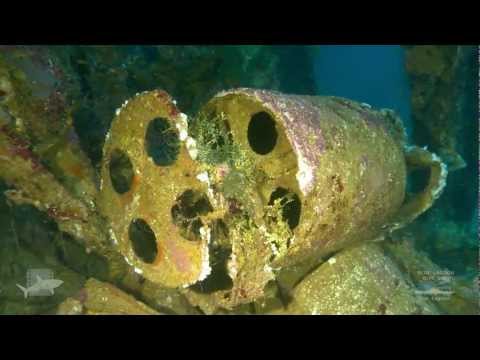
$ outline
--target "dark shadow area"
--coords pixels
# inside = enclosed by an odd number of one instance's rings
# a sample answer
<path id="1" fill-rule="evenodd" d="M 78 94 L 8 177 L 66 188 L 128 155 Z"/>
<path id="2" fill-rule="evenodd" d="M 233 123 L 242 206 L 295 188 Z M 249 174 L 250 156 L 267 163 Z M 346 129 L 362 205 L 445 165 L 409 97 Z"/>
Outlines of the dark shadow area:
<path id="1" fill-rule="evenodd" d="M 269 114 L 265 112 L 260 112 L 253 115 L 250 121 L 248 128 L 248 140 L 252 150 L 261 155 L 265 155 L 273 151 L 277 141 L 278 135 L 275 122 Z"/>
<path id="2" fill-rule="evenodd" d="M 270 199 L 268 205 L 273 205 L 276 199 L 281 199 L 280 203 L 282 206 L 282 214 L 283 220 L 287 222 L 291 230 L 297 227 L 299 223 L 301 212 L 301 202 L 298 195 L 284 188 L 280 187 L 271 193 Z"/>
<path id="3" fill-rule="evenodd" d="M 131 241 L 133 250 L 138 257 L 143 261 L 147 263 L 152 263 L 155 261 L 158 252 L 157 247 L 155 234 L 148 224 L 142 219 L 136 219 L 129 225 L 129 237 Z"/>
<path id="4" fill-rule="evenodd" d="M 172 207 L 171 212 L 173 223 L 180 227 L 182 236 L 186 239 L 192 241 L 196 241 L 200 240 L 200 229 L 203 225 L 203 224 L 199 216 L 212 211 L 213 209 L 206 195 L 194 190 L 187 190 L 178 197 L 174 206 Z"/>
<path id="5" fill-rule="evenodd" d="M 160 118 L 154 118 L 149 124 L 147 128 L 145 142 L 146 153 L 151 157 L 156 165 L 161 166 L 166 166 L 173 165 L 179 154 L 180 148 L 180 144 L 177 132 L 168 119 Z"/>
<path id="6" fill-rule="evenodd" d="M 124 194 L 130 190 L 134 174 L 133 166 L 127 154 L 120 150 L 116 149 L 112 153 L 110 158 L 109 167 L 109 172 L 112 185 L 115 191 L 120 194 Z"/>

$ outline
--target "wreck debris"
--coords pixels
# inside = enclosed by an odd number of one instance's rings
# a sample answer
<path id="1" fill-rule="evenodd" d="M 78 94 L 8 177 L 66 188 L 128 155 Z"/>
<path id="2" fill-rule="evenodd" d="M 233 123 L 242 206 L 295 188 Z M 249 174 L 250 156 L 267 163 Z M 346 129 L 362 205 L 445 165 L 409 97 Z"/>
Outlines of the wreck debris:
<path id="1" fill-rule="evenodd" d="M 101 185 L 98 202 L 100 209 L 110 221 L 120 251 L 131 266 L 148 279 L 168 287 L 185 287 L 205 278 L 210 272 L 208 242 L 208 214 L 213 210 L 204 192 L 204 186 L 195 176 L 199 171 L 191 156 L 192 148 L 188 149 L 186 145 L 190 138 L 190 143 L 194 143 L 187 133 L 187 124 L 185 115 L 179 112 L 168 94 L 159 90 L 138 95 L 125 103 L 119 111 L 105 142 Z M 203 227 L 205 236 L 200 233 Z"/>
<path id="2" fill-rule="evenodd" d="M 29 142 L 32 153 L 36 155 L 54 176 L 69 190 L 71 194 L 87 204 L 91 209 L 94 205 L 93 200 L 96 192 L 94 170 L 85 154 L 82 150 L 73 126 L 73 122 L 69 106 L 62 91 L 65 81 L 57 65 L 47 60 L 48 54 L 37 48 L 20 48 L 14 48 L 9 52 L 0 52 L 0 91 L 3 95 L 0 104 L 3 112 L 11 118 L 13 130 Z"/>
<path id="3" fill-rule="evenodd" d="M 251 186 L 259 199 L 255 204 L 256 212 L 263 215 L 272 195 L 280 189 L 293 193 L 298 199 L 296 207 L 299 218 L 294 220 L 295 225 L 289 247 L 284 255 L 271 263 L 274 268 L 298 263 L 310 256 L 318 257 L 339 249 L 355 242 L 378 237 L 387 229 L 386 224 L 396 218 L 399 211 L 409 213 L 407 204 L 401 206 L 404 200 L 407 166 L 414 160 L 405 161 L 405 132 L 401 123 L 389 110 L 376 111 L 349 100 L 338 98 L 287 95 L 272 91 L 247 89 L 234 89 L 217 94 L 204 108 L 204 113 L 223 114 L 228 123 L 232 138 L 253 160 L 254 173 L 264 175 Z M 429 188 L 424 192 L 436 191 L 436 197 L 444 185 L 446 172 L 443 168 L 441 176 L 432 178 Z M 423 166 L 434 166 L 434 170 L 441 166 L 440 160 Z M 422 204 L 426 210 L 434 200 L 430 198 Z M 409 159 L 415 157 L 407 153 Z"/>
<path id="4" fill-rule="evenodd" d="M 328 314 L 367 314 L 371 315 L 402 314 L 438 314 L 436 307 L 428 300 L 416 294 L 410 281 L 404 277 L 399 269 L 390 258 L 385 255 L 378 244 L 367 243 L 343 250 L 315 270 L 299 283 L 295 288 L 292 295 L 293 299 L 284 312 L 292 314 L 309 314 L 313 315 Z"/>
<path id="5" fill-rule="evenodd" d="M 376 111 L 346 99 L 294 96 L 261 90 L 237 89 L 218 94 L 202 110 L 189 127 L 169 96 L 159 91 L 141 94 L 123 105 L 107 138 L 102 176 L 102 209 L 109 217 L 118 235 L 121 250 L 129 263 L 151 280 L 172 287 L 192 287 L 182 291 L 191 303 L 212 314 L 218 307 L 231 310 L 236 306 L 249 303 L 265 296 L 264 289 L 282 267 L 294 265 L 313 257 L 317 258 L 358 242 L 376 238 L 405 225 L 432 205 L 445 185 L 446 169 L 442 162 L 428 151 L 408 146 L 400 120 L 387 110 Z M 432 167 L 429 185 L 422 193 L 404 203 L 407 168 L 415 166 Z M 132 231 L 140 222 L 144 234 L 143 239 L 149 258 L 139 253 Z M 151 151 L 149 128 L 160 127 L 161 133 L 154 142 L 163 146 L 157 154 Z M 220 276 L 226 278 L 224 288 L 211 288 L 208 284 Z M 116 163 L 125 163 L 125 168 L 115 177 Z M 212 228 L 223 225 L 223 235 Z"/>
<path id="6" fill-rule="evenodd" d="M 92 278 L 86 281 L 85 285 L 75 297 L 66 299 L 59 307 L 57 313 L 63 315 L 69 314 L 104 315 L 157 315 L 159 313 L 138 301 L 134 298 L 108 283 L 104 283 Z"/>
<path id="7" fill-rule="evenodd" d="M 428 286 L 430 289 L 443 291 L 445 296 L 434 296 L 437 295 L 442 295 L 442 292 L 436 293 L 432 290 L 430 296 L 432 302 L 445 313 L 453 315 L 468 314 L 477 315 L 480 310 L 479 303 L 480 295 L 477 282 L 479 278 L 469 279 L 464 279 L 453 272 L 439 266 L 432 262 L 426 254 L 414 248 L 411 236 L 405 231 L 400 231 L 392 235 L 392 241 L 383 242 L 382 246 L 399 267 L 403 273 L 407 275 L 418 288 Z"/>
<path id="8" fill-rule="evenodd" d="M 433 150 L 439 154 L 446 163 L 450 171 L 464 168 L 466 164 L 459 152 L 460 145 L 457 140 L 461 125 L 467 119 L 460 119 L 464 115 L 460 98 L 464 94 L 458 91 L 468 76 L 465 72 L 465 58 L 470 55 L 471 49 L 467 46 L 449 46 L 420 45 L 406 47 L 406 67 L 412 86 L 412 112 L 414 122 L 420 127 L 419 132 L 427 130 Z"/>
<path id="9" fill-rule="evenodd" d="M 24 77 L 0 62 L 0 168 L 3 179 L 14 188 L 7 192 L 8 199 L 17 204 L 31 204 L 56 221 L 60 230 L 70 234 L 84 246 L 87 253 L 92 251 L 106 257 L 108 268 L 105 284 L 91 278 L 78 299 L 70 298 L 60 306 L 58 313 L 198 313 L 195 306 L 205 313 L 267 313 L 280 308 L 309 313 L 311 309 L 303 294 L 317 272 L 329 267 L 357 269 L 373 295 L 384 284 L 404 284 L 387 258 L 379 254 L 377 245 L 361 246 L 362 257 L 372 259 L 372 268 L 384 266 L 392 271 L 382 275 L 364 263 L 341 266 L 352 250 L 351 246 L 367 240 L 378 239 L 407 224 L 431 206 L 445 186 L 446 167 L 436 155 L 425 150 L 407 145 L 403 127 L 394 114 L 386 110 L 378 111 L 346 99 L 288 95 L 266 90 L 236 89 L 219 93 L 190 122 L 166 92 L 158 90 L 138 94 L 117 110 L 104 147 L 99 194 L 94 185 L 94 172 L 76 140 L 68 110 L 58 92 L 40 102 L 22 89 Z M 435 312 L 434 308 L 412 299 L 405 284 L 399 294 L 387 293 L 383 302 L 344 310 L 385 314 L 393 312 Z M 407 171 L 418 166 L 430 169 L 432 175 L 426 189 L 405 201 Z M 53 111 L 57 116 L 53 134 L 44 124 Z M 45 111 L 26 106 L 30 103 L 45 105 Z M 312 272 L 328 255 L 340 251 Z M 32 114 L 39 114 L 42 120 L 35 124 Z"/>

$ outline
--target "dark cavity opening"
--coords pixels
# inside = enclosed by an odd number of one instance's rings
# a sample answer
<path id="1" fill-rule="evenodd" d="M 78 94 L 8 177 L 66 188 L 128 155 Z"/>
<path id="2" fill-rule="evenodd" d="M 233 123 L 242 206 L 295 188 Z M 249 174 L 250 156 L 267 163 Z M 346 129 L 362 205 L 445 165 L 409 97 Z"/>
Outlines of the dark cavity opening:
<path id="1" fill-rule="evenodd" d="M 114 189 L 117 193 L 122 194 L 126 193 L 130 190 L 134 174 L 133 166 L 127 154 L 122 151 L 116 148 L 111 154 L 109 166 L 109 170 L 111 182 Z"/>
<path id="2" fill-rule="evenodd" d="M 291 230 L 298 226 L 300 218 L 301 210 L 301 203 L 300 199 L 297 194 L 286 189 L 279 186 L 271 195 L 268 205 L 273 205 L 276 199 L 281 199 L 280 203 L 282 207 L 282 215 L 283 221 L 287 222 Z"/>
<path id="3" fill-rule="evenodd" d="M 414 193 L 419 193 L 423 191 L 427 186 L 429 182 L 431 174 L 430 168 L 415 168 L 410 171 L 407 180 L 407 188 L 409 192 Z"/>
<path id="4" fill-rule="evenodd" d="M 261 155 L 265 155 L 272 151 L 275 146 L 277 141 L 278 135 L 275 122 L 269 114 L 265 112 L 260 112 L 253 115 L 250 121 L 248 128 L 248 140 L 252 150 Z"/>
<path id="5" fill-rule="evenodd" d="M 154 118 L 149 124 L 146 132 L 145 145 L 147 153 L 153 160 L 156 165 L 161 166 L 168 166 L 174 164 L 178 156 L 180 149 L 180 144 L 177 132 L 168 120 L 164 118 Z"/>
<path id="6" fill-rule="evenodd" d="M 132 244 L 132 247 L 136 255 L 143 261 L 147 263 L 153 263 L 157 256 L 157 246 L 155 234 L 148 224 L 142 219 L 136 219 L 132 221 L 129 227 L 129 237 Z"/>
<path id="7" fill-rule="evenodd" d="M 231 254 L 231 249 L 218 247 L 210 250 L 210 258 L 212 259 L 210 264 L 212 269 L 210 275 L 206 279 L 191 286 L 192 290 L 198 293 L 203 293 L 208 294 L 216 291 L 227 290 L 231 289 L 233 286 L 233 282 L 228 274 L 227 263 Z"/>
<path id="8" fill-rule="evenodd" d="M 174 224 L 180 227 L 182 236 L 186 239 L 192 241 L 200 240 L 200 229 L 203 225 L 200 216 L 212 211 L 213 209 L 206 195 L 200 192 L 192 190 L 185 190 L 177 199 L 174 206 L 171 209 L 171 214 Z"/>

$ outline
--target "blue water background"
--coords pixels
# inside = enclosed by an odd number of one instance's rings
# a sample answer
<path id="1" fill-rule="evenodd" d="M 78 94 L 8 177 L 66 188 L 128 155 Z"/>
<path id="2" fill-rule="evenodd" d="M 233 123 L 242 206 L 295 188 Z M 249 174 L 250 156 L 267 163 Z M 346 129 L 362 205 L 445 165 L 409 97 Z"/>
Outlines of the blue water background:
<path id="1" fill-rule="evenodd" d="M 313 65 L 313 71 L 318 95 L 326 95 L 343 97 L 366 103 L 375 108 L 387 108 L 395 110 L 401 117 L 407 129 L 407 134 L 412 135 L 412 127 L 410 101 L 411 95 L 410 86 L 405 68 L 405 52 L 401 46 L 391 45 L 324 45 L 312 47 Z"/>

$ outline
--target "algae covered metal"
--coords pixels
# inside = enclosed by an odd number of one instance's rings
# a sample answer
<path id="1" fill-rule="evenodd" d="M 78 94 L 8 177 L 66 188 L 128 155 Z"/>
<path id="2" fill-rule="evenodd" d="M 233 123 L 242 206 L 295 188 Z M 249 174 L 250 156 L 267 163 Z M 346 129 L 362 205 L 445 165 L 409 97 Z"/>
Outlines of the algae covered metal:
<path id="1" fill-rule="evenodd" d="M 190 303 L 211 314 L 218 308 L 230 309 L 266 297 L 265 289 L 284 268 L 313 262 L 328 254 L 365 241 L 375 240 L 405 225 L 431 206 L 445 186 L 446 169 L 439 158 L 425 150 L 407 145 L 402 121 L 389 110 L 374 111 L 367 105 L 340 98 L 287 95 L 272 91 L 248 89 L 235 89 L 217 94 L 189 122 L 168 94 L 159 90 L 139 94 L 119 108 L 105 143 L 101 187 L 98 204 L 111 223 L 116 245 L 128 263 L 149 280 L 170 288 L 181 288 Z M 432 174 L 425 190 L 405 200 L 407 172 L 415 167 L 429 168 Z"/>
<path id="2" fill-rule="evenodd" d="M 159 315 L 156 311 L 150 308 L 143 303 L 138 301 L 133 297 L 123 292 L 110 284 L 101 282 L 92 278 L 86 281 L 84 288 L 79 291 L 75 297 L 67 298 L 58 308 L 57 313 L 61 315 L 78 315 L 82 314 L 93 315 L 106 315 L 110 314 L 123 315 L 135 314 L 136 315 Z"/>
<path id="3" fill-rule="evenodd" d="M 385 256 L 381 247 L 377 244 L 368 243 L 345 250 L 332 257 L 304 279 L 293 291 L 293 300 L 285 312 L 293 314 L 368 314 L 372 315 L 399 314 L 438 314 L 437 307 L 427 299 L 417 294 L 412 283 L 403 276 L 401 271 L 392 260 Z"/>
<path id="4" fill-rule="evenodd" d="M 161 90 L 142 94 L 127 102 L 117 112 L 117 117 L 113 123 L 105 144 L 99 202 L 101 210 L 111 221 L 113 232 L 120 251 L 129 263 L 148 279 L 169 287 L 187 286 L 205 278 L 209 273 L 208 256 L 208 228 L 202 226 L 201 220 L 188 218 L 197 206 L 200 212 L 208 212 L 210 208 L 208 202 L 200 196 L 201 183 L 196 177 L 196 165 L 194 161 L 194 142 L 187 134 L 186 116 L 178 111 L 170 96 Z M 182 228 L 191 234 L 193 238 L 182 237 Z M 171 219 L 178 208 L 178 223 Z"/>
<path id="5" fill-rule="evenodd" d="M 221 93 L 209 102 L 204 111 L 224 113 L 230 127 L 233 140 L 254 159 L 255 172 L 263 174 L 262 180 L 253 184 L 259 199 L 257 206 L 267 206 L 279 193 L 292 194 L 294 204 L 285 215 L 293 232 L 291 243 L 284 256 L 274 262 L 280 265 L 293 264 L 309 256 L 318 256 L 357 242 L 378 237 L 389 230 L 400 227 L 430 207 L 445 185 L 446 170 L 440 159 L 423 149 L 407 146 L 402 123 L 393 112 L 387 110 L 375 111 L 367 105 L 340 98 L 297 96 L 262 90 L 240 89 Z M 429 184 L 422 193 L 404 203 L 407 171 L 414 166 L 432 168 L 432 174 Z M 264 208 L 256 211 L 264 214 Z"/>
<path id="6" fill-rule="evenodd" d="M 468 273 L 461 273 L 462 263 L 455 268 L 420 251 L 427 245 L 445 252 L 445 244 L 459 246 L 459 237 L 472 237 L 451 217 L 459 214 L 454 204 L 467 204 L 470 167 L 473 158 L 458 137 L 474 127 L 468 122 L 451 125 L 470 112 L 463 88 L 471 83 L 465 65 L 473 48 L 410 47 L 405 64 L 413 82 L 414 144 L 408 142 L 401 119 L 392 111 L 338 97 L 294 95 L 273 91 L 280 88 L 297 93 L 315 93 L 306 80 L 303 87 L 280 86 L 279 53 L 275 47 L 113 47 L 46 48 L 44 47 L 0 47 L 0 224 L 4 230 L 0 240 L 0 313 L 117 314 L 397 314 L 478 313 L 478 279 L 472 254 L 457 256 L 468 265 Z M 24 299 L 16 284 L 23 284 L 32 267 L 39 269 L 48 267 L 64 283 L 52 297 Z M 452 185 L 432 212 L 409 225 L 435 203 L 446 187 L 447 165 Z M 443 62 L 431 62 L 444 53 Z M 465 179 L 463 188 L 455 185 Z"/>

